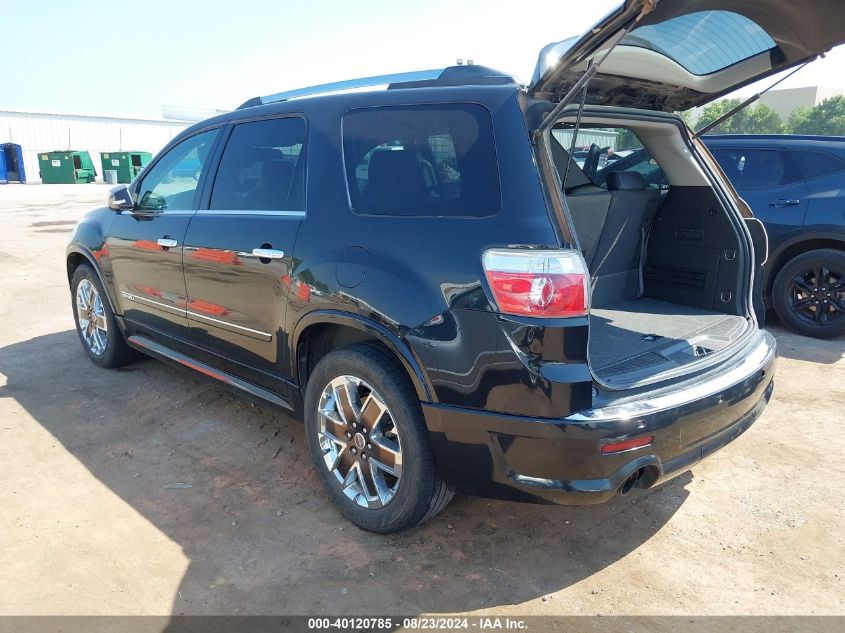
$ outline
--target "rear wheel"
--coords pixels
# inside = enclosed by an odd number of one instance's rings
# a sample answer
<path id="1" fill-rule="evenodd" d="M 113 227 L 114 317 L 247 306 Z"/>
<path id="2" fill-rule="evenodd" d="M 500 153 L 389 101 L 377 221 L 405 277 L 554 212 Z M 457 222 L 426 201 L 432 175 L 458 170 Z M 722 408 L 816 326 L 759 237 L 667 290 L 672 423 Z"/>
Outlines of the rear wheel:
<path id="1" fill-rule="evenodd" d="M 332 500 L 345 516 L 362 528 L 381 533 L 390 533 L 412 527 L 435 515 L 448 504 L 453 495 L 437 474 L 419 402 L 406 376 L 389 355 L 374 345 L 359 344 L 327 355 L 318 363 L 309 379 L 305 397 L 305 423 L 310 452 L 319 476 Z"/>
<path id="2" fill-rule="evenodd" d="M 129 363 L 137 357 L 137 353 L 126 344 L 110 306 L 104 290 L 94 270 L 87 263 L 76 267 L 71 281 L 72 305 L 78 335 L 89 358 L 96 364 L 105 368 L 117 367 Z"/>
<path id="3" fill-rule="evenodd" d="M 798 333 L 819 338 L 833 338 L 845 334 L 845 252 L 832 249 L 819 249 L 802 254 L 787 262 L 778 274 L 774 283 L 772 301 L 777 315 L 784 324 Z"/>

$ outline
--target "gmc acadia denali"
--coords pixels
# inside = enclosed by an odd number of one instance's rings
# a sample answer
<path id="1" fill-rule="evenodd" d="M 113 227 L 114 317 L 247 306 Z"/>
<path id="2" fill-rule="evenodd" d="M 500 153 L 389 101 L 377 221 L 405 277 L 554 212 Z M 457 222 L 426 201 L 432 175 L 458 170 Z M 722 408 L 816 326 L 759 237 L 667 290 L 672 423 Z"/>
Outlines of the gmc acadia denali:
<path id="1" fill-rule="evenodd" d="M 629 0 L 583 36 L 546 46 L 528 87 L 487 68 L 470 65 L 332 84 L 252 99 L 235 111 L 199 123 L 173 139 L 130 185 L 114 188 L 107 207 L 91 212 L 77 225 L 67 252 L 67 267 L 79 337 L 90 360 L 103 367 L 120 366 L 140 352 L 193 369 L 302 416 L 315 468 L 333 502 L 348 519 L 368 530 L 387 533 L 414 526 L 443 509 L 456 490 L 489 497 L 571 504 L 599 503 L 637 487 L 650 488 L 682 472 L 745 431 L 761 413 L 770 397 L 776 356 L 774 339 L 761 328 L 759 274 L 767 252 L 765 232 L 707 151 L 674 112 L 702 105 L 741 86 L 813 59 L 842 40 L 845 8 L 835 1 Z M 652 186 L 636 171 L 613 172 L 603 183 L 592 182 L 570 154 L 590 134 L 645 148 L 666 174 L 666 185 Z"/>

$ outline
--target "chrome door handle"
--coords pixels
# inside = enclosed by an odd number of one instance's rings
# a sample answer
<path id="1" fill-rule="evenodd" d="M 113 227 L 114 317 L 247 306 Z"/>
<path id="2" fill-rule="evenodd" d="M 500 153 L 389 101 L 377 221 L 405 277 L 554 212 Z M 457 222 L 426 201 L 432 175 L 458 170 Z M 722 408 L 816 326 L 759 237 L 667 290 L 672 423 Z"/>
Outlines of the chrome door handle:
<path id="1" fill-rule="evenodd" d="M 251 251 L 253 256 L 261 259 L 282 259 L 285 255 L 283 251 L 274 249 L 262 248 L 255 248 Z"/>
<path id="2" fill-rule="evenodd" d="M 156 243 L 161 247 L 166 249 L 169 248 L 175 248 L 178 244 L 177 240 L 168 238 L 159 238 Z"/>
<path id="3" fill-rule="evenodd" d="M 800 199 L 776 199 L 769 202 L 769 206 L 776 207 L 796 206 L 800 204 Z"/>

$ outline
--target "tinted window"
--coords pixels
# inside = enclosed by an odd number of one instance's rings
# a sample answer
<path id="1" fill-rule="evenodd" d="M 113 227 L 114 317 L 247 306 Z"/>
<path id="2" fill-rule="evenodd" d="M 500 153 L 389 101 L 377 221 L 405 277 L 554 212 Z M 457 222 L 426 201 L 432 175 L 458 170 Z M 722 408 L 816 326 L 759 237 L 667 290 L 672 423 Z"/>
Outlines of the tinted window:
<path id="1" fill-rule="evenodd" d="M 242 123 L 235 126 L 224 150 L 215 180 L 210 203 L 210 210 L 266 210 L 271 211 L 304 210 L 305 157 L 303 151 L 306 133 L 306 123 L 301 117 L 291 117 Z"/>
<path id="2" fill-rule="evenodd" d="M 197 186 L 218 131 L 211 130 L 190 137 L 172 148 L 156 163 L 145 177 L 139 190 L 139 205 L 140 209 L 171 211 L 195 209 Z"/>
<path id="3" fill-rule="evenodd" d="M 712 73 L 774 48 L 776 44 L 769 35 L 754 22 L 739 14 L 727 11 L 714 10 L 685 14 L 658 24 L 644 26 L 636 29 L 622 40 L 621 44 L 646 48 L 660 53 L 670 58 L 694 75 L 704 75 Z"/>
<path id="4" fill-rule="evenodd" d="M 343 122 L 343 142 L 348 185 L 353 208 L 357 213 L 410 216 L 488 216 L 497 213 L 500 207 L 499 182 L 491 119 L 487 109 L 473 103 L 375 108 L 354 111 L 345 115 Z"/>
<path id="5" fill-rule="evenodd" d="M 785 153 L 776 150 L 723 149 L 719 148 L 711 151 L 725 173 L 737 189 L 762 189 L 780 186 L 800 180 L 800 176 Z"/>
<path id="6" fill-rule="evenodd" d="M 792 150 L 791 154 L 804 178 L 809 179 L 822 176 L 841 171 L 845 168 L 845 163 L 839 158 L 833 155 L 822 152 L 798 150 Z"/>

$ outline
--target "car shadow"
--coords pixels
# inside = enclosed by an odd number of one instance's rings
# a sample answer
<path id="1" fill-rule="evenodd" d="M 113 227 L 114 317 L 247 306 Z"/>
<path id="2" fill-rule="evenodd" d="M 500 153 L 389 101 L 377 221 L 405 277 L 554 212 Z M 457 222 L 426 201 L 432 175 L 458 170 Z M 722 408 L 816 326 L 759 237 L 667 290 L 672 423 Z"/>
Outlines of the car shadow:
<path id="1" fill-rule="evenodd" d="M 819 339 L 805 336 L 793 332 L 776 322 L 767 323 L 766 329 L 772 333 L 777 339 L 779 357 L 808 362 L 827 364 L 834 364 L 845 358 L 845 336 L 834 339 Z"/>
<path id="2" fill-rule="evenodd" d="M 148 359 L 111 372 L 96 367 L 85 358 L 74 331 L 63 331 L 0 348 L 0 370 L 7 378 L 0 397 L 13 398 L 96 478 L 181 547 L 190 563 L 173 598 L 172 614 L 408 614 L 457 612 L 522 603 L 576 584 L 630 554 L 662 528 L 684 502 L 691 477 L 688 473 L 654 490 L 638 491 L 600 506 L 568 507 L 529 505 L 458 497 L 441 515 L 422 526 L 398 535 L 381 536 L 361 531 L 342 518 L 322 492 L 308 457 L 301 423 L 270 406 L 231 393 L 208 379 Z"/>

